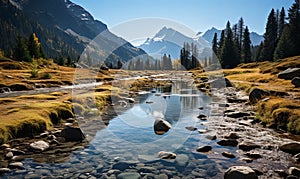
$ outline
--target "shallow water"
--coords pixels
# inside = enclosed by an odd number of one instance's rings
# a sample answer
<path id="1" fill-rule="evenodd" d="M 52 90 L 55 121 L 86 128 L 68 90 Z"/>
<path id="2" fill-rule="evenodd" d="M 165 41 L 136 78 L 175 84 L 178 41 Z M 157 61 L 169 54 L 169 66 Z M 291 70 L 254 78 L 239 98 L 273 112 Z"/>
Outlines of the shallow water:
<path id="1" fill-rule="evenodd" d="M 166 174 L 169 178 L 177 176 L 181 178 L 185 177 L 194 178 L 200 177 L 207 178 L 222 178 L 224 172 L 229 166 L 241 164 L 238 158 L 232 159 L 221 157 L 222 151 L 228 151 L 237 155 L 236 147 L 223 147 L 216 144 L 216 142 L 205 138 L 205 135 L 209 134 L 214 135 L 217 131 L 209 131 L 205 134 L 201 134 L 197 131 L 189 131 L 184 127 L 193 126 L 199 129 L 207 129 L 206 122 L 201 121 L 197 117 L 200 113 L 209 116 L 221 116 L 213 121 L 215 125 L 222 125 L 223 121 L 222 117 L 223 113 L 214 112 L 213 99 L 200 92 L 193 87 L 192 80 L 173 80 L 173 85 L 171 91 L 163 91 L 163 89 L 155 89 L 142 93 L 136 99 L 135 104 L 131 104 L 129 109 L 120 113 L 110 120 L 107 127 L 99 129 L 94 136 L 89 136 L 91 139 L 87 146 L 75 151 L 62 163 L 37 163 L 30 159 L 23 161 L 24 165 L 24 169 L 15 171 L 4 176 L 9 178 L 12 177 L 18 178 L 40 176 L 55 178 L 84 178 L 109 176 L 113 178 L 124 172 L 136 172 L 141 174 L 141 176 L 151 175 Z M 172 129 L 163 135 L 155 135 L 153 125 L 156 118 L 163 118 L 171 123 Z M 163 160 L 158 158 L 156 154 L 161 151 L 175 152 L 177 156 L 176 160 Z M 209 153 L 200 153 L 196 151 L 197 147 L 203 146 L 208 145 L 213 146 L 213 151 Z M 92 127 L 97 128 L 97 124 L 91 123 Z M 82 127 L 83 130 L 89 130 L 91 126 L 87 128 Z M 198 109 L 203 106 L 203 110 Z M 152 167 L 147 169 L 144 167 Z"/>

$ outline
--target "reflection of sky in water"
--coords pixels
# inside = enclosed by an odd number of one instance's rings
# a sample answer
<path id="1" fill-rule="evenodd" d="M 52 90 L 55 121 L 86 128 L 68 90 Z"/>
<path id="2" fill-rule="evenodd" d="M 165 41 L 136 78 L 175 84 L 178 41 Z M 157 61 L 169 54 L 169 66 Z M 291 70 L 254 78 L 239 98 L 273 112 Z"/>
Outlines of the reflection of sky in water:
<path id="1" fill-rule="evenodd" d="M 126 150 L 130 151 L 134 149 L 136 152 L 145 153 L 146 150 L 152 150 L 156 152 L 155 148 L 159 148 L 161 150 L 171 151 L 176 149 L 176 147 L 181 146 L 188 139 L 192 132 L 185 129 L 188 126 L 196 126 L 200 129 L 205 127 L 199 125 L 199 120 L 197 117 L 199 114 L 198 106 L 205 106 L 209 104 L 208 98 L 197 90 L 193 89 L 189 82 L 176 81 L 173 85 L 171 93 L 157 95 L 159 93 L 149 93 L 139 96 L 136 101 L 140 103 L 134 104 L 132 108 L 119 115 L 110 121 L 109 125 L 106 129 L 98 131 L 94 139 L 91 144 L 100 150 L 106 145 L 111 145 L 110 141 L 113 141 L 113 144 L 120 146 L 125 146 Z M 173 128 L 163 135 L 155 135 L 153 127 L 156 118 L 163 118 L 171 123 Z"/>

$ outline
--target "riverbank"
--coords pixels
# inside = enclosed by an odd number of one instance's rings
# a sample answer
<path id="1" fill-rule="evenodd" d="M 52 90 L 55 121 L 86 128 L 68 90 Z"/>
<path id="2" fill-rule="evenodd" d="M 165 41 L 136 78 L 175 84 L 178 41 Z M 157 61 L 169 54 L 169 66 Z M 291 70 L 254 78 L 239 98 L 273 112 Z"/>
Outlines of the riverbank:
<path id="1" fill-rule="evenodd" d="M 243 64 L 233 69 L 224 69 L 218 72 L 223 75 L 233 83 L 236 88 L 244 91 L 247 95 L 251 96 L 249 102 L 251 102 L 255 109 L 256 117 L 264 126 L 290 132 L 294 134 L 300 134 L 300 88 L 295 86 L 292 82 L 293 77 L 289 78 L 283 78 L 279 77 L 281 73 L 288 69 L 296 69 L 300 67 L 300 56 L 283 59 L 277 62 L 266 62 Z M 198 80 L 198 85 L 205 83 L 200 79 L 204 79 L 207 74 L 200 71 L 193 71 L 197 83 Z M 258 91 L 258 94 L 254 94 L 254 91 Z M 201 88 L 203 85 L 200 86 L 200 90 Z M 252 102 L 252 97 L 254 97 Z"/>

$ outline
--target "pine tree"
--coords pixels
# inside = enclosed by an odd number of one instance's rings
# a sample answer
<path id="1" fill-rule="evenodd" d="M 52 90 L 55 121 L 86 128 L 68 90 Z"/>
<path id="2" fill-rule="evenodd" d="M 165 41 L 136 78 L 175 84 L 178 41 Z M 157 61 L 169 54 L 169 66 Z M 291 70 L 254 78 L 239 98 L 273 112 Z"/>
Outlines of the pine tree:
<path id="1" fill-rule="evenodd" d="M 29 36 L 28 43 L 28 49 L 30 53 L 30 56 L 34 58 L 40 58 L 41 56 L 40 51 L 41 53 L 41 46 L 39 41 L 38 38 L 35 33 L 33 33 Z"/>
<path id="2" fill-rule="evenodd" d="M 288 15 L 289 23 L 285 25 L 282 33 L 279 40 L 278 44 L 274 53 L 274 57 L 276 60 L 287 57 L 298 55 L 300 55 L 300 27 L 300 0 L 295 0 L 294 4 L 292 6 L 288 11 Z"/>
<path id="3" fill-rule="evenodd" d="M 20 61 L 24 61 L 29 62 L 31 61 L 31 57 L 29 52 L 28 49 L 28 48 L 24 39 L 20 36 L 18 36 L 17 39 L 17 43 L 15 49 L 14 47 L 14 51 L 13 55 L 16 60 Z"/>
<path id="4" fill-rule="evenodd" d="M 266 28 L 266 31 L 264 35 L 264 43 L 263 48 L 261 54 L 261 59 L 266 60 L 272 61 L 273 59 L 273 55 L 275 50 L 277 39 L 277 33 L 278 27 L 277 23 L 274 9 L 272 9 L 268 17 Z"/>
<path id="5" fill-rule="evenodd" d="M 260 62 L 264 60 L 260 57 L 262 57 L 261 53 L 263 48 L 263 42 L 261 42 L 257 49 L 255 57 L 255 61 L 258 62 Z"/>
<path id="6" fill-rule="evenodd" d="M 67 66 L 71 66 L 72 64 L 72 60 L 70 55 L 68 55 L 67 58 Z"/>
<path id="7" fill-rule="evenodd" d="M 278 39 L 280 39 L 281 35 L 282 35 L 285 24 L 285 11 L 283 6 L 280 12 L 280 15 L 278 23 Z"/>
<path id="8" fill-rule="evenodd" d="M 285 27 L 283 31 L 280 39 L 274 53 L 274 59 L 276 60 L 281 59 L 287 57 L 289 57 L 291 53 L 292 54 L 291 50 L 292 43 L 290 38 L 291 36 L 290 31 L 288 27 Z"/>
<path id="9" fill-rule="evenodd" d="M 242 44 L 244 33 L 243 35 L 244 31 L 244 21 L 242 17 L 241 17 L 238 22 L 238 34 L 239 36 L 238 37 L 239 47 L 237 48 L 242 49 Z"/>
<path id="10" fill-rule="evenodd" d="M 223 30 L 222 29 L 220 39 L 218 45 L 218 54 L 217 52 L 218 56 L 219 61 L 221 58 L 221 52 L 224 44 L 225 38 L 225 31 Z"/>
<path id="11" fill-rule="evenodd" d="M 249 63 L 251 60 L 251 44 L 250 35 L 249 31 L 248 26 L 246 26 L 243 37 L 243 41 L 242 52 L 243 62 L 245 63 Z"/>
<path id="12" fill-rule="evenodd" d="M 230 25 L 230 23 L 228 20 L 225 31 L 226 33 L 225 42 L 224 40 L 224 45 L 222 46 L 221 55 L 220 62 L 221 60 L 221 66 L 224 68 L 231 68 L 235 67 L 240 63 L 237 54 L 237 50 L 234 43 L 233 38 L 233 36 Z"/>
<path id="13" fill-rule="evenodd" d="M 290 38 L 290 39 L 292 43 L 290 49 L 291 47 L 291 56 L 298 55 L 300 55 L 300 18 L 300 0 L 295 0 L 295 1 L 292 6 L 288 11 L 288 15 L 290 31 L 290 35 L 292 35 Z"/>

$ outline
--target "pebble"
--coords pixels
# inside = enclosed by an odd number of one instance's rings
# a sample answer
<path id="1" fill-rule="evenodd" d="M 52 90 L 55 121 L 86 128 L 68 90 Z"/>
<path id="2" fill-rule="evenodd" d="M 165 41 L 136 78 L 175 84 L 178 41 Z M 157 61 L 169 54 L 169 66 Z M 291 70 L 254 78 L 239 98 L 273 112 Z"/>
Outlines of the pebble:
<path id="1" fill-rule="evenodd" d="M 175 159 L 176 158 L 176 154 L 171 152 L 160 151 L 158 154 L 158 157 L 162 159 Z"/>
<path id="2" fill-rule="evenodd" d="M 9 164 L 8 167 L 12 169 L 21 168 L 23 168 L 23 163 L 19 162 L 13 162 Z"/>
<path id="3" fill-rule="evenodd" d="M 203 153 L 208 152 L 212 150 L 212 147 L 210 146 L 203 146 L 196 149 L 197 152 L 205 152 Z"/>
<path id="4" fill-rule="evenodd" d="M 225 157 L 230 158 L 235 158 L 235 155 L 229 152 L 224 151 L 223 153 L 222 151 L 222 155 Z"/>
<path id="5" fill-rule="evenodd" d="M 198 128 L 191 126 L 185 127 L 187 130 L 192 131 L 196 131 L 197 129 Z"/>
<path id="6" fill-rule="evenodd" d="M 210 140 L 216 140 L 217 138 L 217 136 L 215 135 L 207 135 L 204 137 Z"/>
<path id="7" fill-rule="evenodd" d="M 236 147 L 238 145 L 238 141 L 234 139 L 230 139 L 226 140 L 224 139 L 219 141 L 216 143 L 222 146 L 229 146 Z"/>
<path id="8" fill-rule="evenodd" d="M 5 157 L 9 159 L 11 159 L 13 157 L 13 153 L 11 151 L 7 153 Z"/>
<path id="9" fill-rule="evenodd" d="M 259 153 L 255 152 L 247 152 L 245 155 L 248 157 L 255 159 L 262 158 L 262 157 Z"/>

